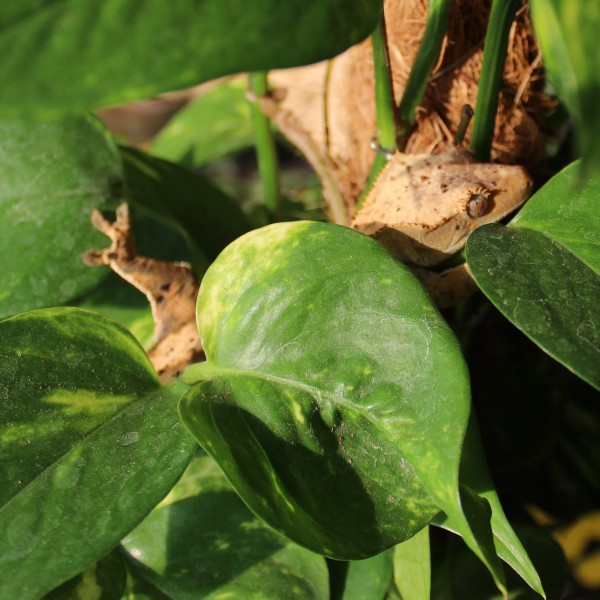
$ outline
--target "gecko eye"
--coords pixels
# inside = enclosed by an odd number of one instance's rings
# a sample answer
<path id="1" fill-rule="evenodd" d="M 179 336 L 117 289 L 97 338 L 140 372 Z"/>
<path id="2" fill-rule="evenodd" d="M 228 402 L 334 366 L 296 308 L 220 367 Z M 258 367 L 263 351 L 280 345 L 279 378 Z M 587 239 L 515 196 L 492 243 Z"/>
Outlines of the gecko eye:
<path id="1" fill-rule="evenodd" d="M 473 219 L 478 218 L 482 216 L 487 212 L 489 205 L 489 201 L 487 196 L 478 192 L 477 194 L 473 194 L 467 203 L 466 210 L 468 216 Z"/>

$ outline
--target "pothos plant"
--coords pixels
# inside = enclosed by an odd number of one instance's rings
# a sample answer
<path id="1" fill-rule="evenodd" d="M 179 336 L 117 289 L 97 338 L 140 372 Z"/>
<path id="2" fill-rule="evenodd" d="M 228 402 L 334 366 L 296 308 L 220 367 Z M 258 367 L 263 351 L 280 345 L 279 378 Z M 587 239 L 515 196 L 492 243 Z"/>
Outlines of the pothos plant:
<path id="1" fill-rule="evenodd" d="M 531 11 L 550 81 L 570 115 L 582 161 L 571 164 L 539 189 L 508 225 L 488 224 L 471 232 L 464 256 L 473 278 L 486 297 L 441 315 L 412 271 L 373 239 L 347 227 L 315 221 L 278 222 L 259 229 L 228 195 L 208 180 L 170 162 L 118 145 L 100 122 L 84 111 L 146 97 L 241 71 L 251 72 L 254 95 L 266 94 L 265 71 L 331 58 L 375 31 L 374 46 L 381 42 L 380 0 L 197 1 L 109 0 L 101 4 L 5 0 L 0 11 L 0 131 L 2 232 L 0 321 L 0 598 L 403 598 L 492 598 L 496 589 L 505 597 L 558 597 L 563 583 L 561 555 L 544 535 L 520 528 L 518 537 L 505 514 L 487 468 L 469 383 L 497 408 L 483 414 L 490 450 L 521 464 L 531 459 L 526 442 L 546 440 L 552 415 L 539 399 L 560 407 L 573 434 L 576 389 L 586 398 L 600 386 L 600 226 L 597 134 L 600 123 L 594 104 L 600 70 L 594 40 L 600 9 L 593 1 L 531 0 Z M 591 459 L 571 447 L 570 458 L 583 474 L 576 483 L 559 470 L 560 457 L 546 455 L 505 488 L 512 516 L 523 519 L 522 506 L 529 501 L 569 518 L 593 507 L 599 496 Z M 518 2 L 494 0 L 481 79 L 482 95 L 474 151 L 485 158 L 509 26 Z M 145 348 L 157 347 L 145 300 L 105 268 L 84 265 L 83 252 L 90 262 L 109 264 L 150 296 L 159 338 L 171 340 L 161 356 L 167 362 L 185 346 L 184 367 L 157 373 Z M 185 158 L 201 151 L 204 162 L 247 144 L 248 120 L 237 115 L 232 135 L 199 131 Z M 271 133 L 261 112 L 254 115 L 267 209 L 281 217 Z M 199 334 L 176 335 L 193 317 L 196 287 L 179 287 L 167 260 L 189 259 L 201 283 L 195 311 Z M 110 250 L 89 254 L 107 241 L 88 221 L 94 210 L 109 214 L 127 200 L 140 250 L 133 250 L 125 208 L 115 224 L 96 212 L 95 223 L 114 240 Z M 238 102 L 238 90 L 230 86 L 199 106 L 206 123 L 220 120 L 228 102 Z M 443 19 L 434 37 L 425 39 L 416 79 L 425 84 L 444 32 Z M 380 103 L 380 147 L 395 146 L 396 132 L 384 91 Z M 531 473 L 554 472 L 553 502 L 545 503 Z M 439 25 L 449 2 L 430 2 L 430 23 Z M 417 106 L 425 86 L 418 84 L 403 105 Z M 509 321 L 535 343 L 533 347 L 505 326 Z M 598 421 L 593 397 L 583 421 Z M 181 281 L 194 282 L 192 270 L 180 264 Z M 501 325 L 490 335 L 485 313 Z"/>

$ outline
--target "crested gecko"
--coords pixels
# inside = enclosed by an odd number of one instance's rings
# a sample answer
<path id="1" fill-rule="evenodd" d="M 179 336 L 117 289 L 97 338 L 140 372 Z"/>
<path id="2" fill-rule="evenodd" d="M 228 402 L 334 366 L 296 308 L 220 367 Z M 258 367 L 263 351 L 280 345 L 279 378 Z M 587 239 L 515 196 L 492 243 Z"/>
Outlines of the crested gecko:
<path id="1" fill-rule="evenodd" d="M 351 224 L 353 228 L 378 240 L 395 256 L 401 260 L 422 267 L 437 265 L 462 249 L 471 231 L 484 224 L 499 221 L 522 205 L 529 196 L 532 188 L 531 180 L 524 167 L 486 163 L 477 163 L 466 150 L 456 149 L 439 155 L 395 153 L 375 181 L 362 207 L 355 215 Z"/>
<path id="2" fill-rule="evenodd" d="M 522 205 L 531 194 L 532 182 L 524 167 L 478 162 L 464 149 L 455 149 L 439 155 L 395 153 L 375 181 L 361 209 L 354 215 L 351 227 L 376 239 L 397 258 L 413 265 L 413 271 L 427 290 L 431 298 L 439 308 L 447 308 L 470 296 L 478 289 L 466 264 L 437 272 L 427 268 L 437 265 L 463 249 L 472 230 L 484 224 L 499 221 Z"/>

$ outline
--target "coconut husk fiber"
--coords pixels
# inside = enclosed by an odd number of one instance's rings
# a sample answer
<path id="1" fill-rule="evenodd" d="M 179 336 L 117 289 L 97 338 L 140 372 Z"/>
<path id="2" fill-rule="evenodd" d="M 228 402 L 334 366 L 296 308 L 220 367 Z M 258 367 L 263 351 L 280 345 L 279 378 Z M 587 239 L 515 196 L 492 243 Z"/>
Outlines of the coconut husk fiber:
<path id="1" fill-rule="evenodd" d="M 271 72 L 271 82 L 277 89 L 270 107 L 267 102 L 263 108 L 287 137 L 302 150 L 323 180 L 324 193 L 330 205 L 342 202 L 348 215 L 352 214 L 369 173 L 375 154 L 369 142 L 376 134 L 373 63 L 370 40 L 366 40 L 332 60 L 307 67 Z M 492 0 L 454 0 L 447 33 L 438 62 L 433 70 L 413 128 L 406 141 L 405 152 L 438 154 L 454 146 L 454 137 L 459 125 L 462 107 L 466 104 L 475 107 L 487 22 Z M 541 56 L 533 36 L 526 3 L 522 3 L 511 29 L 500 95 L 492 152 L 492 161 L 533 167 L 544 158 L 544 138 L 541 122 L 553 105 L 544 92 Z M 396 104 L 400 100 L 426 24 L 427 0 L 386 0 L 384 5 L 391 71 Z M 470 127 L 463 143 L 469 145 Z"/>

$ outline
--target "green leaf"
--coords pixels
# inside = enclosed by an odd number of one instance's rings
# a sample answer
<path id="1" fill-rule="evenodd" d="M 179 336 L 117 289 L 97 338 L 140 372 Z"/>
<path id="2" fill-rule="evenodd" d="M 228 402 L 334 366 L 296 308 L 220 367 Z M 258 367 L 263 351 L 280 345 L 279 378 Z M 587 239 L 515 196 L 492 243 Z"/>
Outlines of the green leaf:
<path id="1" fill-rule="evenodd" d="M 466 254 L 469 266 L 480 288 L 509 320 L 549 354 L 596 388 L 600 390 L 600 307 L 597 300 L 600 296 L 600 214 L 596 200 L 600 191 L 600 176 L 581 182 L 579 163 L 575 163 L 558 174 L 535 195 L 508 228 L 498 225 L 485 226 L 476 230 L 469 238 Z"/>
<path id="2" fill-rule="evenodd" d="M 244 80 L 238 78 L 222 84 L 204 93 L 181 110 L 171 119 L 154 140 L 150 149 L 152 155 L 180 164 L 191 169 L 196 169 L 238 151 L 253 146 L 254 139 L 246 94 L 246 85 Z"/>
<path id="3" fill-rule="evenodd" d="M 393 570 L 393 560 L 391 551 L 387 551 L 367 559 L 356 561 L 352 561 L 348 564 L 348 568 L 343 593 L 341 600 L 384 600 L 388 589 L 392 580 Z"/>
<path id="4" fill-rule="evenodd" d="M 456 340 L 408 268 L 396 261 L 374 240 L 345 228 L 321 223 L 301 222 L 274 225 L 250 233 L 230 245 L 210 268 L 203 281 L 198 304 L 199 331 L 209 361 L 189 369 L 186 380 L 208 379 L 192 389 L 180 404 L 181 417 L 206 450 L 214 456 L 249 507 L 273 527 L 309 549 L 343 560 L 370 557 L 416 534 L 441 507 L 455 515 L 461 513 L 457 479 L 461 446 L 469 410 L 469 382 Z"/>
<path id="5" fill-rule="evenodd" d="M 293 544 L 266 526 L 249 511 L 233 490 L 211 458 L 203 456 L 194 459 L 181 481 L 167 498 L 133 531 L 124 539 L 123 544 L 138 576 L 146 579 L 157 588 L 176 600 L 204 598 L 236 598 L 253 599 L 280 598 L 304 600 L 327 600 L 329 591 L 326 565 L 323 558 Z"/>
<path id="6" fill-rule="evenodd" d="M 138 577 L 129 570 L 128 576 L 127 588 L 122 600 L 173 600 L 170 596 L 166 595 L 146 580 Z"/>
<path id="7" fill-rule="evenodd" d="M 48 4 L 33 0 L 4 0 L 0 23 L 0 53 L 4 58 L 0 65 L 0 106 L 3 114 L 15 114 L 33 110 L 47 116 L 82 107 L 95 108 L 151 96 L 157 93 L 194 85 L 223 75 L 307 64 L 334 56 L 367 36 L 380 18 L 382 0 L 289 0 L 284 3 L 274 0 L 180 0 L 175 4 L 166 4 L 161 0 L 106 0 L 100 5 L 79 0 L 65 0 Z"/>
<path id="8" fill-rule="evenodd" d="M 36 599 L 73 576 L 110 550 L 168 492 L 187 464 L 195 444 L 178 422 L 176 404 L 186 388 L 181 384 L 162 388 L 143 350 L 126 330 L 105 318 L 77 309 L 60 308 L 34 311 L 0 322 L 0 533 L 5 542 L 0 549 L 0 596 L 4 598 Z"/>
<path id="9" fill-rule="evenodd" d="M 45 596 L 43 600 L 78 600 L 85 599 L 106 600 L 121 600 L 125 590 L 127 575 L 123 560 L 118 552 L 113 551 L 89 567 L 81 573 L 63 584 Z"/>
<path id="10" fill-rule="evenodd" d="M 462 600 L 466 599 L 489 600 L 504 600 L 494 587 L 493 582 L 480 563 L 458 538 L 447 540 L 444 554 L 434 559 L 432 578 L 432 600 Z M 529 527 L 519 527 L 518 532 L 530 554 L 540 566 L 540 571 L 549 600 L 557 600 L 563 597 L 566 574 L 566 564 L 560 548 L 548 533 Z M 508 595 L 504 597 L 513 600 L 540 600 L 540 595 L 524 585 L 523 580 L 510 570 L 507 576 Z"/>
<path id="11" fill-rule="evenodd" d="M 227 244 L 249 230 L 249 224 L 241 209 L 225 194 L 207 180 L 186 169 L 136 150 L 122 147 L 121 151 L 128 194 L 134 204 L 175 227 L 184 235 L 190 247 L 194 264 L 198 272 L 203 272 L 209 264 Z"/>
<path id="12" fill-rule="evenodd" d="M 542 233 L 547 237 L 557 242 L 579 259 L 597 274 L 600 275 L 600 207 L 597 200 L 600 195 L 600 175 L 583 180 L 581 170 L 582 166 L 581 161 L 576 161 L 564 169 L 549 181 L 531 198 L 510 223 L 510 227 L 528 228 Z"/>
<path id="13" fill-rule="evenodd" d="M 2 164 L 0 189 L 0 318 L 35 308 L 67 302 L 97 285 L 108 274 L 105 268 L 89 269 L 80 257 L 85 250 L 106 245 L 106 238 L 90 225 L 90 214 L 93 208 L 104 209 L 114 207 L 117 188 L 122 176 L 118 152 L 103 126 L 93 117 L 80 116 L 49 124 L 33 124 L 22 121 L 0 122 L 0 160 Z"/>
<path id="14" fill-rule="evenodd" d="M 538 574 L 521 542 L 513 530 L 504 513 L 487 467 L 476 418 L 472 412 L 467 430 L 463 450 L 460 473 L 461 491 L 465 511 L 474 529 L 481 529 L 480 536 L 493 535 L 490 543 L 494 545 L 498 556 L 504 560 L 535 591 L 544 597 L 544 591 Z M 439 514 L 434 523 L 460 535 L 460 526 L 452 519 Z"/>
<path id="15" fill-rule="evenodd" d="M 461 481 L 466 488 L 475 492 L 480 497 L 486 500 L 491 512 L 491 525 L 495 546 L 498 554 L 534 590 L 544 597 L 544 591 L 538 574 L 521 542 L 510 525 L 505 515 L 487 467 L 481 442 L 477 421 L 473 413 L 468 426 L 463 449 L 460 476 Z"/>
<path id="16" fill-rule="evenodd" d="M 597 109 L 597 99 L 600 88 L 600 55 L 597 51 L 597 33 L 600 28 L 600 4 L 595 0 L 531 0 L 530 7 L 535 33 L 541 47 L 546 72 L 568 110 L 575 126 L 576 135 L 580 152 L 584 160 L 584 168 L 588 173 L 592 167 L 597 170 L 600 160 L 600 146 L 597 142 L 600 135 L 600 116 Z"/>
<path id="17" fill-rule="evenodd" d="M 431 569 L 429 535 L 429 528 L 425 528 L 408 540 L 396 546 L 393 552 L 394 582 L 402 600 L 429 600 L 431 584 Z"/>
<path id="18" fill-rule="evenodd" d="M 261 182 L 262 200 L 264 207 L 275 220 L 282 220 L 282 202 L 278 154 L 275 141 L 273 124 L 259 106 L 257 101 L 253 100 L 250 104 L 250 111 L 255 141 L 255 153 Z M 268 94 L 267 71 L 249 73 L 248 80 L 249 89 L 257 98 Z"/>
<path id="19" fill-rule="evenodd" d="M 127 328 L 134 336 L 144 349 L 148 349 L 155 343 L 154 330 L 154 323 L 149 302 L 143 294 L 133 286 L 115 274 L 110 274 L 104 282 L 89 294 L 84 297 L 77 303 L 78 307 L 92 311 L 116 321 Z"/>

